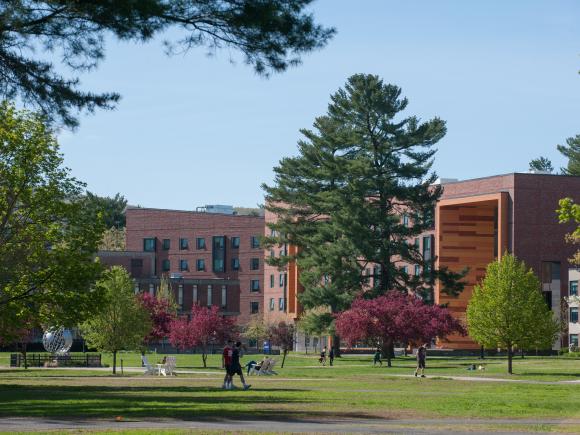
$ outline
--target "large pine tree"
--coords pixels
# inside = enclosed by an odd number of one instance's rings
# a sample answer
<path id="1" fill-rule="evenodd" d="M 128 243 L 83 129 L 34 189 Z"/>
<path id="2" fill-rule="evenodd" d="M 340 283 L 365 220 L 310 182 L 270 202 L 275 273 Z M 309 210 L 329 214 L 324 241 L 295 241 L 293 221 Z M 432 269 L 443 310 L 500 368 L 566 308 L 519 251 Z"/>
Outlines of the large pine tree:
<path id="1" fill-rule="evenodd" d="M 297 254 L 269 260 L 273 264 L 281 266 L 295 259 L 301 272 L 300 280 L 305 290 L 299 297 L 306 308 L 325 306 L 335 313 L 348 308 L 356 294 L 366 287 L 366 295 L 375 296 L 393 289 L 405 290 L 414 289 L 421 294 L 430 288 L 434 277 L 440 277 L 452 293 L 462 289 L 457 283 L 458 276 L 445 271 L 433 271 L 432 258 L 424 258 L 418 246 L 412 243 L 412 239 L 431 227 L 434 206 L 441 193 L 440 187 L 433 185 L 436 175 L 430 170 L 436 150 L 432 148 L 446 133 L 445 122 L 437 118 L 423 123 L 415 117 L 402 117 L 400 113 L 405 110 L 408 103 L 397 86 L 384 83 L 378 76 L 358 74 L 349 78 L 345 86 L 333 95 L 326 115 L 316 119 L 313 130 L 302 130 L 305 139 L 299 142 L 299 156 L 283 159 L 275 170 L 276 177 L 273 186 L 263 185 L 267 198 L 266 208 L 277 216 L 278 221 L 270 225 L 274 235 L 266 239 L 266 245 L 291 244 L 298 248 Z M 402 264 L 418 264 L 423 272 L 420 276 L 409 275 Z"/>
<path id="2" fill-rule="evenodd" d="M 576 135 L 575 137 L 571 137 L 566 139 L 566 145 L 557 145 L 558 151 L 569 159 L 566 168 L 561 168 L 562 174 L 567 175 L 575 175 L 580 176 L 580 135 Z"/>

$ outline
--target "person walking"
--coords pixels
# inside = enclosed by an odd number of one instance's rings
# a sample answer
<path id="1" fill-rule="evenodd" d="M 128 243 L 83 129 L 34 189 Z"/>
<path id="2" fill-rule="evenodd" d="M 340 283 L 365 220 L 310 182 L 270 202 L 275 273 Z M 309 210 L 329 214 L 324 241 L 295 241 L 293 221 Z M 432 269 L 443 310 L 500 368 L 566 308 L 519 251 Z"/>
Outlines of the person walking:
<path id="1" fill-rule="evenodd" d="M 421 372 L 421 377 L 425 377 L 424 372 L 424 371 L 426 364 L 426 356 L 427 346 L 428 345 L 424 344 L 419 347 L 419 348 L 417 352 L 417 367 L 415 371 L 415 376 L 418 376 L 419 369 Z"/>
<path id="2" fill-rule="evenodd" d="M 222 388 L 225 389 L 232 389 L 233 385 L 232 384 L 232 379 L 230 375 L 229 376 L 230 367 L 232 363 L 233 353 L 233 341 L 229 339 L 223 350 L 222 355 L 222 368 L 224 368 L 226 372 Z"/>
<path id="3" fill-rule="evenodd" d="M 331 347 L 329 353 L 329 365 L 332 366 L 333 366 L 334 357 L 335 357 L 334 347 Z"/>
<path id="4" fill-rule="evenodd" d="M 373 362 L 373 366 L 376 366 L 377 363 L 379 363 L 381 367 L 382 365 L 381 354 L 379 350 L 380 349 L 377 349 L 374 355 Z"/>
<path id="5" fill-rule="evenodd" d="M 229 373 L 232 384 L 234 375 L 239 375 L 244 389 L 245 390 L 249 389 L 252 385 L 246 384 L 243 374 L 242 369 L 240 362 L 240 358 L 242 350 L 241 349 L 242 344 L 238 341 L 235 345 L 232 356 L 232 362 L 230 366 Z"/>

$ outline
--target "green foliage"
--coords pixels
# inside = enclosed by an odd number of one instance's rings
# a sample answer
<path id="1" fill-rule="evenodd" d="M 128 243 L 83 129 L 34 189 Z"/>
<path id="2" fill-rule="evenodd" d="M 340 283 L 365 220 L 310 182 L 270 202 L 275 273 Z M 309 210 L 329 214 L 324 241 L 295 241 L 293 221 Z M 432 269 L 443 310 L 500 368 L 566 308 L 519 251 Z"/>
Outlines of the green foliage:
<path id="1" fill-rule="evenodd" d="M 262 340 L 267 338 L 269 333 L 269 325 L 266 323 L 261 315 L 252 315 L 242 334 L 242 336 L 248 339 L 256 340 L 256 347 L 259 347 L 259 344 Z"/>
<path id="2" fill-rule="evenodd" d="M 270 71 L 281 71 L 300 62 L 301 55 L 324 46 L 335 32 L 315 23 L 313 17 L 304 10 L 313 0 L 214 0 L 181 0 L 177 1 L 153 0 L 80 1 L 76 0 L 43 1 L 37 0 L 14 0 L 0 3 L 0 75 L 2 79 L 0 95 L 10 99 L 18 99 L 39 108 L 47 117 L 73 127 L 79 124 L 75 112 L 81 110 L 92 112 L 97 108 L 112 109 L 121 96 L 109 92 L 96 94 L 79 89 L 79 79 L 76 75 L 96 68 L 105 55 L 105 42 L 112 36 L 118 40 L 144 42 L 165 31 L 177 29 L 171 34 L 179 39 L 174 43 L 166 43 L 168 51 L 181 53 L 198 46 L 206 46 L 211 52 L 224 48 L 240 51 L 246 60 L 259 74 L 266 74 Z M 63 68 L 72 71 L 74 77 L 68 78 L 63 75 Z M 60 65 L 54 65 L 49 59 L 61 59 Z M 38 52 L 49 53 L 39 57 Z"/>
<path id="3" fill-rule="evenodd" d="M 20 112 L 11 105 L 5 102 L 0 104 L 0 317 L 15 330 L 21 327 L 60 326 L 72 326 L 85 319 L 101 302 L 100 291 L 91 288 L 102 269 L 94 257 L 104 229 L 99 215 L 85 208 L 79 198 L 85 186 L 69 175 L 69 171 L 62 166 L 63 160 L 52 131 L 46 127 L 41 116 L 24 111 Z M 0 330 L 1 337 L 7 330 Z"/>
<path id="4" fill-rule="evenodd" d="M 102 278 L 96 284 L 96 288 L 101 290 L 104 295 L 104 300 L 99 310 L 88 320 L 81 325 L 81 332 L 88 345 L 100 351 L 117 352 L 121 350 L 135 350 L 140 348 L 145 337 L 151 331 L 151 322 L 148 312 L 137 299 L 134 293 L 134 285 L 133 281 L 125 269 L 119 266 L 115 266 L 104 273 Z M 116 373 L 116 360 L 114 358 L 113 373 Z"/>
<path id="5" fill-rule="evenodd" d="M 580 245 L 580 204 L 575 204 L 571 198 L 564 198 L 559 201 L 559 207 L 557 211 L 560 223 L 564 223 L 573 222 L 579 226 L 571 233 L 567 235 L 566 240 L 570 243 Z M 580 265 L 580 247 L 569 261 L 573 264 Z"/>
<path id="6" fill-rule="evenodd" d="M 304 332 L 308 335 L 313 336 L 330 335 L 334 334 L 334 318 L 329 307 L 320 306 L 305 311 L 301 316 L 297 326 L 298 329 Z"/>
<path id="7" fill-rule="evenodd" d="M 554 170 L 553 166 L 551 162 L 548 158 L 542 156 L 535 159 L 532 159 L 529 164 L 529 168 L 530 170 L 534 170 L 552 173 Z"/>
<path id="8" fill-rule="evenodd" d="M 562 174 L 567 175 L 573 175 L 580 176 L 580 134 L 566 139 L 566 145 L 556 145 L 559 152 L 569 159 L 566 167 L 561 169 Z"/>
<path id="9" fill-rule="evenodd" d="M 101 214 L 106 228 L 111 228 L 120 229 L 124 228 L 126 224 L 125 211 L 127 204 L 127 200 L 119 192 L 113 197 L 101 197 L 90 192 L 86 192 L 83 202 L 88 209 Z"/>
<path id="10" fill-rule="evenodd" d="M 508 369 L 511 374 L 511 359 L 513 348 L 528 349 L 549 349 L 556 338 L 559 328 L 558 322 L 554 318 L 541 293 L 541 284 L 531 269 L 527 269 L 525 264 L 517 260 L 515 256 L 506 253 L 499 261 L 494 261 L 488 265 L 485 277 L 481 284 L 476 286 L 472 297 L 467 308 L 467 319 L 469 335 L 479 343 L 487 348 L 500 348 L 505 349 L 509 352 L 510 363 Z"/>
<path id="11" fill-rule="evenodd" d="M 462 275 L 451 276 L 447 271 L 433 271 L 433 257 L 425 258 L 418 248 L 408 242 L 431 227 L 433 211 L 442 189 L 432 186 L 437 176 L 430 170 L 435 152 L 434 146 L 446 133 L 445 123 L 438 118 L 422 123 L 415 117 L 401 117 L 408 103 L 397 86 L 384 83 L 378 76 L 358 74 L 349 78 L 345 86 L 333 95 L 326 115 L 316 118 L 313 130 L 301 130 L 305 139 L 298 142 L 299 156 L 283 159 L 274 170 L 276 175 L 273 186 L 263 185 L 267 200 L 266 209 L 277 216 L 277 222 L 269 225 L 274 234 L 264 238 L 264 246 L 291 245 L 297 248 L 296 253 L 267 260 L 271 265 L 282 266 L 295 259 L 300 269 L 300 280 L 304 288 L 299 301 L 307 308 L 326 306 L 334 313 L 348 308 L 356 294 L 366 287 L 368 295 L 382 294 L 391 289 L 412 290 L 424 295 L 430 291 L 434 277 L 440 275 L 448 285 L 444 290 L 456 293 L 463 288 L 457 281 Z M 421 276 L 410 275 L 399 266 L 401 261 L 412 265 L 418 264 L 424 272 Z M 402 215 L 408 216 L 409 224 L 403 223 Z M 373 272 L 369 276 L 365 272 L 367 267 Z"/>

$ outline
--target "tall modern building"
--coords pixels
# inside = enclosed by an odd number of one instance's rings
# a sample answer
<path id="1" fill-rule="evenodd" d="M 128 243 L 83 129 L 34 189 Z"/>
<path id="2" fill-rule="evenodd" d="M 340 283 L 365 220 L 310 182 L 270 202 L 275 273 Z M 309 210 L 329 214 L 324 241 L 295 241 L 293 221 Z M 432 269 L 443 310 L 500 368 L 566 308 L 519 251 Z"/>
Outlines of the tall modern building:
<path id="1" fill-rule="evenodd" d="M 497 176 L 461 181 L 442 179 L 443 194 L 436 207 L 434 228 L 412 242 L 418 245 L 426 259 L 433 258 L 437 267 L 447 267 L 455 272 L 469 268 L 465 281 L 465 290 L 457 297 L 450 297 L 442 293 L 438 283 L 434 288 L 435 303 L 447 304 L 453 315 L 464 321 L 466 308 L 473 292 L 473 288 L 485 275 L 486 266 L 506 252 L 514 254 L 532 268 L 542 282 L 542 290 L 547 303 L 555 313 L 559 315 L 561 298 L 568 295 L 568 261 L 575 248 L 565 242 L 564 237 L 574 227 L 558 223 L 556 212 L 559 199 L 571 196 L 576 202 L 580 202 L 580 177 L 544 174 L 513 173 Z M 301 309 L 297 295 L 302 291 L 299 281 L 299 270 L 292 264 L 282 271 L 266 265 L 264 298 L 266 302 L 265 315 L 293 321 L 299 318 Z M 475 350 L 479 346 L 470 337 L 452 336 L 438 344 L 441 348 Z M 271 279 L 285 274 L 287 278 L 282 286 Z M 408 265 L 408 273 L 419 273 L 418 266 Z M 266 223 L 275 221 L 276 216 L 266 213 Z M 285 310 L 281 310 L 277 301 L 285 299 Z"/>
<path id="2" fill-rule="evenodd" d="M 136 291 L 156 293 L 162 276 L 168 278 L 180 310 L 185 313 L 190 311 L 194 302 L 206 306 L 218 306 L 225 315 L 236 316 L 239 324 L 247 324 L 252 314 L 263 314 L 263 251 L 260 247 L 260 238 L 264 230 L 264 216 L 234 215 L 231 207 L 223 206 L 204 207 L 202 211 L 185 211 L 145 208 L 127 208 L 126 213 L 126 252 L 99 253 L 102 263 L 123 265 L 136 281 Z"/>

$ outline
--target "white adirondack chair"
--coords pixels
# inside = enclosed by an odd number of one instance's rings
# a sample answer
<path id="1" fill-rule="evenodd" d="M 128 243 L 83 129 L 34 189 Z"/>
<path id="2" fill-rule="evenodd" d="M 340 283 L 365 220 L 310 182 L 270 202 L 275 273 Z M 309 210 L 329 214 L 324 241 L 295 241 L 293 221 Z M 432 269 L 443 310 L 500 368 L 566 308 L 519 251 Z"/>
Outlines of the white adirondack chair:
<path id="1" fill-rule="evenodd" d="M 155 370 L 153 366 L 150 365 L 146 356 L 144 355 L 141 356 L 143 366 L 144 364 L 145 370 L 144 374 L 147 375 L 151 375 L 155 374 Z"/>
<path id="2" fill-rule="evenodd" d="M 275 367 L 277 361 L 272 359 L 270 359 L 270 363 L 267 368 L 265 372 L 265 374 L 270 375 L 276 375 L 279 374 L 272 369 Z"/>
<path id="3" fill-rule="evenodd" d="M 165 364 L 158 364 L 158 376 L 173 376 L 177 375 L 174 372 L 176 365 L 176 357 L 174 356 L 168 356 L 167 358 L 166 356 Z"/>
<path id="4" fill-rule="evenodd" d="M 255 365 L 254 365 L 250 371 L 250 375 L 258 375 L 258 376 L 266 374 L 266 370 L 267 371 L 271 361 L 270 359 L 265 359 L 262 363 L 259 369 L 257 369 Z"/>

